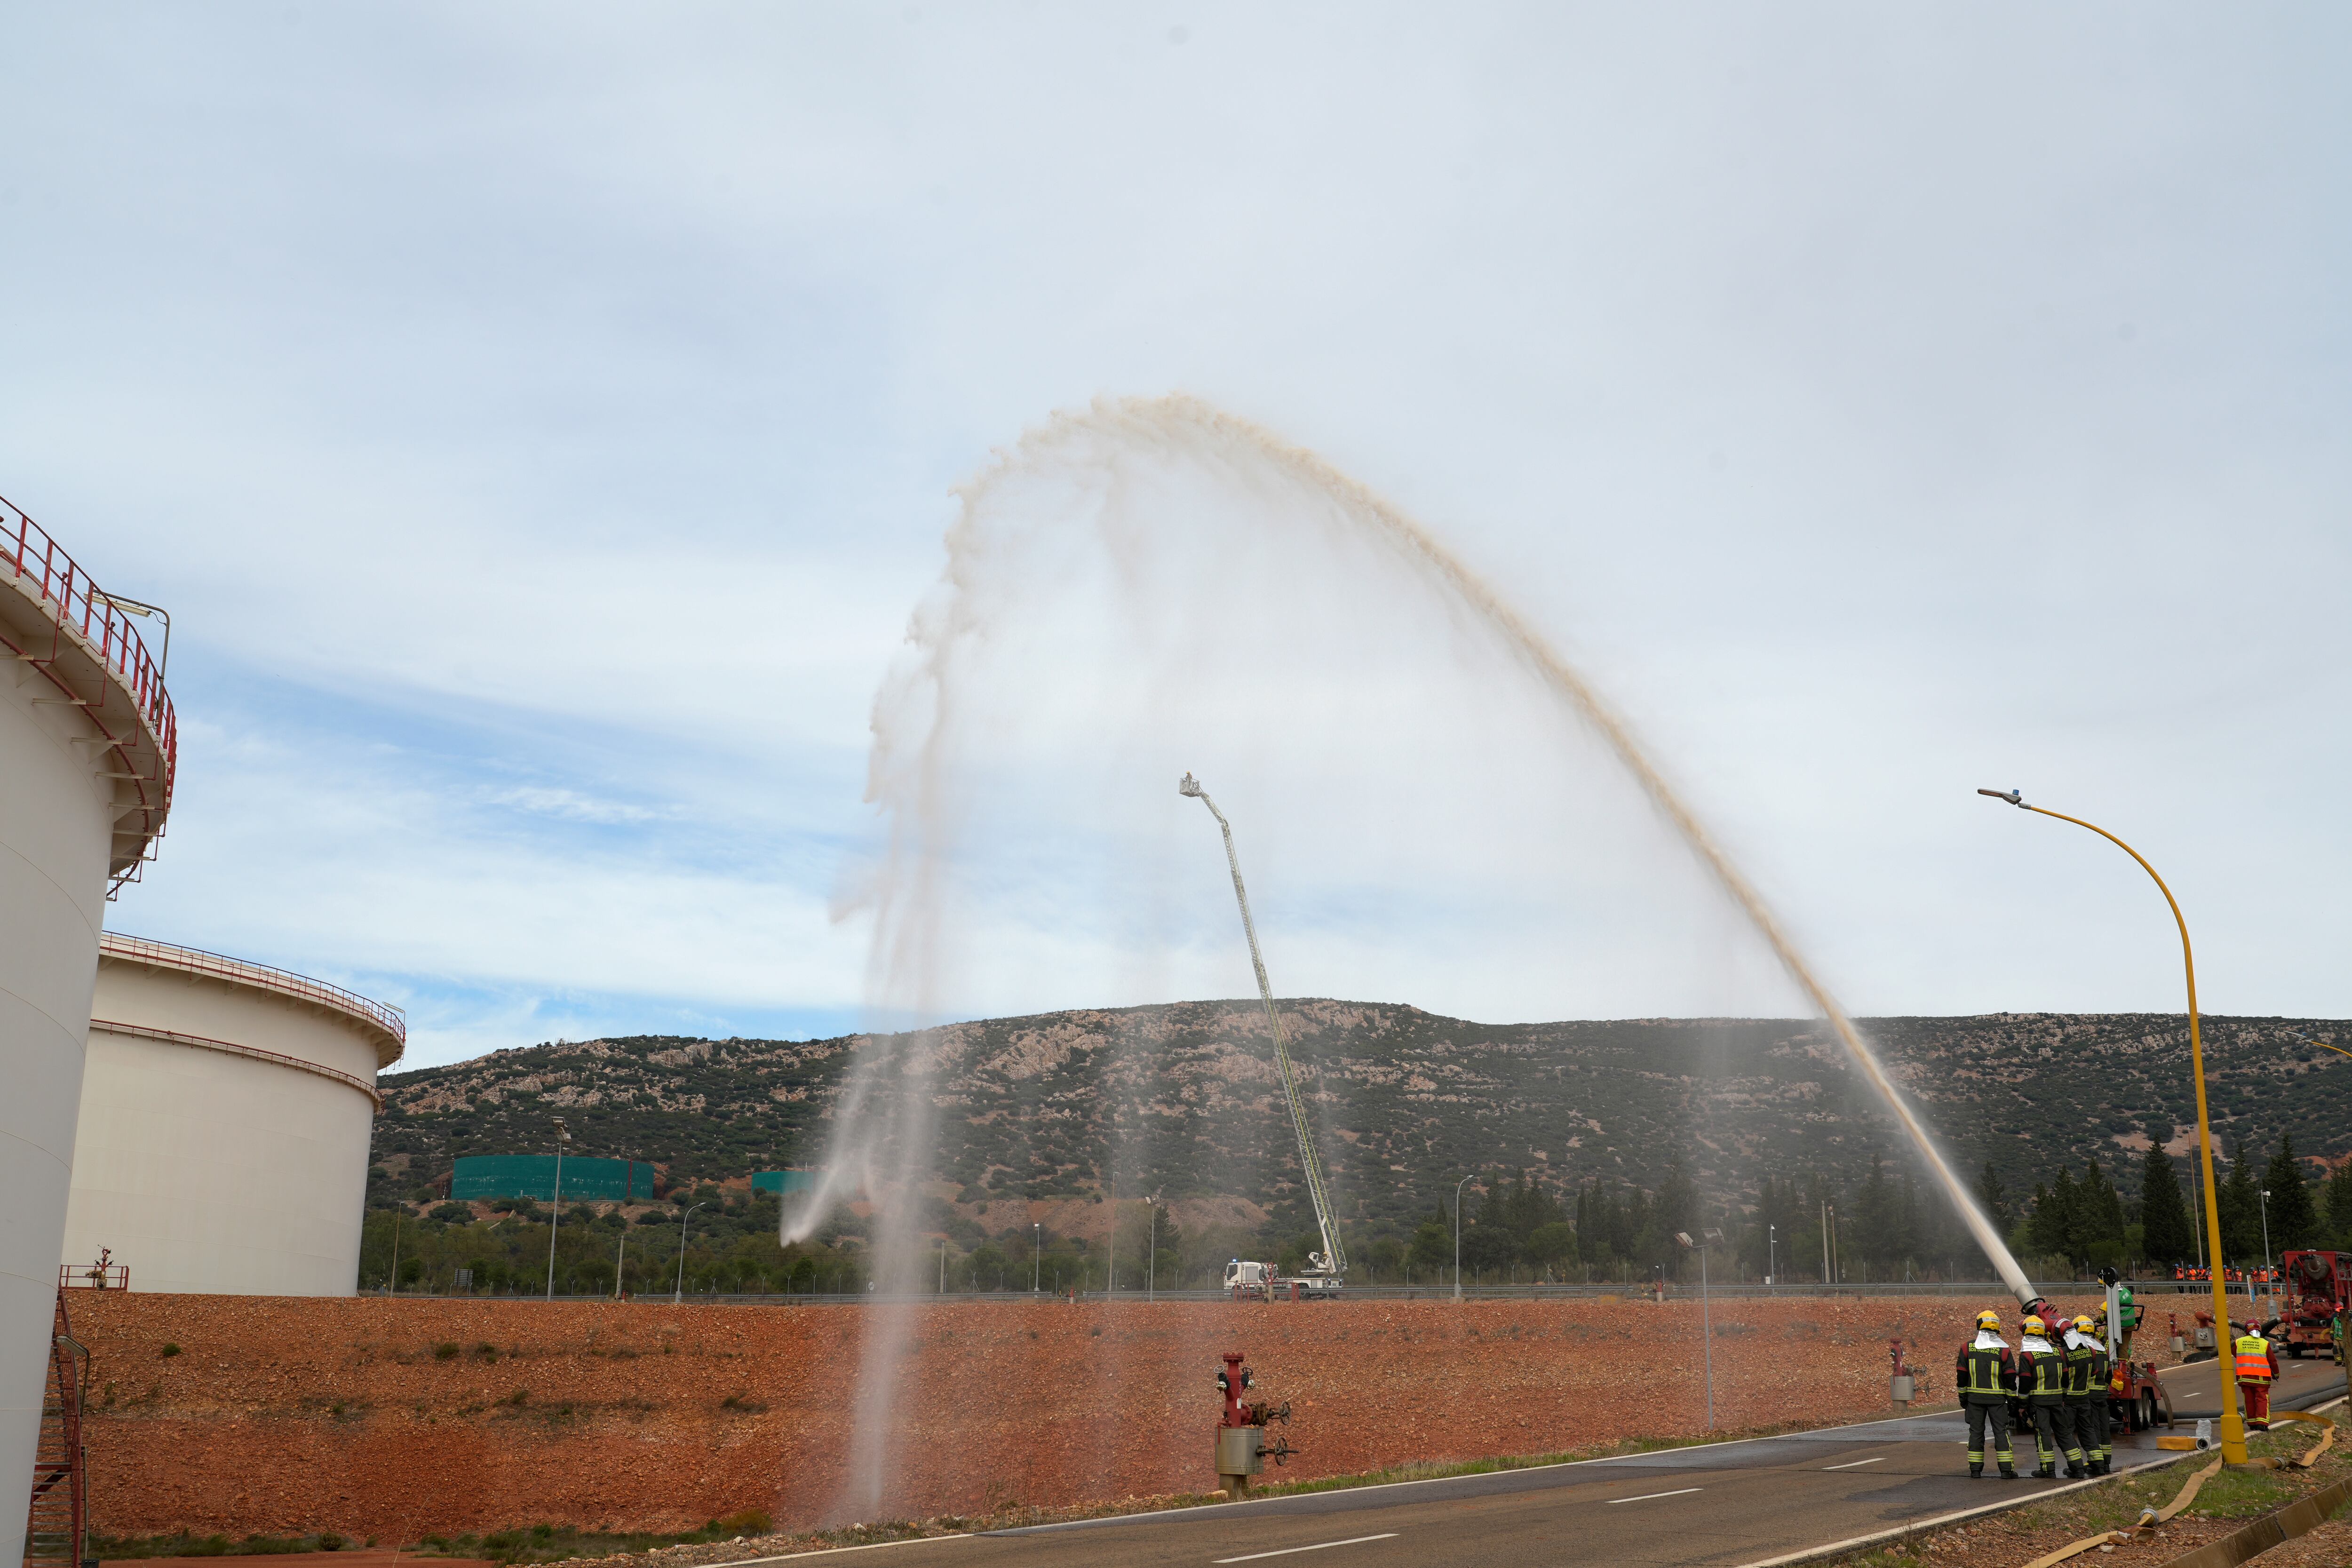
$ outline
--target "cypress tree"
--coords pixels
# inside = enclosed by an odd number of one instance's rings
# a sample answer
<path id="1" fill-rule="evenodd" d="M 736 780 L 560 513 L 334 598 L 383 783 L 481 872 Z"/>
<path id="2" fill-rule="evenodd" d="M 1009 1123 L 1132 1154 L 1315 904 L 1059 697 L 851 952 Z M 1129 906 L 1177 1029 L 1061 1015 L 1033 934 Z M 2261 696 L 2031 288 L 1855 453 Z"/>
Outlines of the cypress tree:
<path id="1" fill-rule="evenodd" d="M 2335 1167 L 2324 1189 L 2326 1233 L 2341 1246 L 2347 1236 L 2352 1236 L 2352 1157 L 2347 1157 Z"/>
<path id="2" fill-rule="evenodd" d="M 2276 1253 L 2310 1246 L 2319 1234 L 2318 1218 L 2290 1135 L 2284 1132 L 2264 1173 L 2263 1184 L 2269 1194 L 2268 1205 L 2271 1239 Z"/>
<path id="3" fill-rule="evenodd" d="M 2253 1152 L 2242 1140 L 2226 1178 L 2220 1184 L 2219 1216 L 2222 1237 L 2223 1262 L 2229 1268 L 2260 1268 L 2263 1252 L 2263 1225 L 2261 1191 L 2255 1172 Z"/>
<path id="4" fill-rule="evenodd" d="M 2073 1184 L 2069 1173 L 2062 1166 L 2053 1186 L 2036 1185 L 2032 1206 L 2025 1224 L 2027 1245 L 2037 1257 L 2071 1257 L 2070 1212 L 2073 1206 Z"/>
<path id="5" fill-rule="evenodd" d="M 1975 1186 L 1975 1194 L 1979 1206 L 1998 1234 L 2006 1240 L 2014 1229 L 2018 1217 L 1991 1163 L 1988 1160 Z"/>
<path id="6" fill-rule="evenodd" d="M 2104 1242 L 2123 1241 L 2124 1219 L 2120 1196 L 2101 1168 L 2095 1156 L 2086 1163 L 2085 1179 L 2076 1194 L 2080 1231 L 2077 1256 L 2087 1256 L 2087 1247 Z"/>
<path id="7" fill-rule="evenodd" d="M 2189 1211 L 2171 1157 L 2158 1144 L 2151 1144 L 2144 1163 L 2142 1187 L 2143 1254 L 2150 1261 L 2164 1267 L 2188 1264 L 2196 1254 Z"/>

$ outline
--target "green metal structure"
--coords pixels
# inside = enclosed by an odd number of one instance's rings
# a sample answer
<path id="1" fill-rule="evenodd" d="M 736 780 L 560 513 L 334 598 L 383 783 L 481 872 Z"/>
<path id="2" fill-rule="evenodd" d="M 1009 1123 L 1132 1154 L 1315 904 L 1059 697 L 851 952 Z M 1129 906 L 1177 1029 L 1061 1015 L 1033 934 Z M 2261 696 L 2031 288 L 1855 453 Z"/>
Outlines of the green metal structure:
<path id="1" fill-rule="evenodd" d="M 454 1163 L 449 1196 L 457 1202 L 513 1197 L 551 1202 L 556 1196 L 556 1156 L 532 1155 L 460 1156 Z M 641 1202 L 653 1200 L 656 1168 L 647 1162 L 568 1156 L 562 1160 L 562 1198 L 566 1201 Z"/>

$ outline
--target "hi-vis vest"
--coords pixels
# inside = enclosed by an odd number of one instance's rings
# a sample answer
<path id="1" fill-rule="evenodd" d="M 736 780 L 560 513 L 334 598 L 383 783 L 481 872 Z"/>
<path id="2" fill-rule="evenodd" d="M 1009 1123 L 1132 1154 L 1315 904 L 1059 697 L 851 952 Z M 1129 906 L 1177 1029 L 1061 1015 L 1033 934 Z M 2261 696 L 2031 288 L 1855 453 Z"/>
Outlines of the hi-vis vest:
<path id="1" fill-rule="evenodd" d="M 2272 1376 L 2269 1356 L 2269 1341 L 2262 1336 L 2247 1335 L 2235 1342 L 2235 1377 L 2240 1382 L 2269 1382 Z"/>
<path id="2" fill-rule="evenodd" d="M 2004 1351 L 2000 1347 L 1986 1348 L 1972 1346 L 1963 1353 L 1961 1394 L 1999 1395 L 2004 1393 L 2001 1378 L 2001 1365 Z"/>

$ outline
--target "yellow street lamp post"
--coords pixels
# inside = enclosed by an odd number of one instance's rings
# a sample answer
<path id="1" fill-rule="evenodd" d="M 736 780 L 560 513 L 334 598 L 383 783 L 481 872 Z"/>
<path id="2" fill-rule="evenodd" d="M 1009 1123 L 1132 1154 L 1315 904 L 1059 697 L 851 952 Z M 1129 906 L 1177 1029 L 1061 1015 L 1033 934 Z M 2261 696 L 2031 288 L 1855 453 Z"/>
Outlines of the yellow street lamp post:
<path id="1" fill-rule="evenodd" d="M 2168 886 L 2151 865 L 2124 840 L 2092 823 L 2024 803 L 2019 792 L 1979 789 L 1978 793 L 2024 809 L 2080 826 L 2109 840 L 2133 858 L 2158 885 L 2173 914 L 2180 935 L 2187 982 L 2188 1014 L 2192 1058 L 2217 1359 L 2221 1379 L 2221 1448 L 2226 1463 L 2242 1466 L 2249 1461 L 2234 1366 L 2218 1215 L 2217 1190 L 2190 942 L 2184 918 Z"/>

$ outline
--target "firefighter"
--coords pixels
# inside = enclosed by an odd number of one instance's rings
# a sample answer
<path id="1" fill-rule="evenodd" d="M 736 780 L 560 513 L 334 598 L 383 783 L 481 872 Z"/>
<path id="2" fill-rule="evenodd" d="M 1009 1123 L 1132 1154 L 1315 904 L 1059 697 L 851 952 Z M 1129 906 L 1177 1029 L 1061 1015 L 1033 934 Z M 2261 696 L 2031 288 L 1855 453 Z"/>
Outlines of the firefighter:
<path id="1" fill-rule="evenodd" d="M 1994 1437 L 1994 1454 L 2001 1479 L 2018 1479 L 2011 1444 L 2009 1398 L 2017 1380 L 2013 1355 L 2001 1334 L 1999 1313 L 1986 1310 L 1976 1316 L 1974 1339 L 1958 1354 L 1956 1384 L 1961 1394 L 1968 1429 L 1968 1467 L 1971 1478 L 1982 1478 L 1985 1458 L 1985 1427 L 1990 1421 Z"/>
<path id="2" fill-rule="evenodd" d="M 2110 1366 L 2103 1342 L 2096 1336 L 2092 1318 L 2078 1315 L 2069 1326 L 2064 1338 L 2067 1375 L 2067 1406 L 2088 1473 L 2094 1476 L 2107 1475 L 2110 1458 L 2108 1409 Z"/>
<path id="3" fill-rule="evenodd" d="M 2051 1343 L 2043 1320 L 2038 1315 L 2028 1315 L 2021 1323 L 2021 1342 L 2015 1358 L 2020 1390 L 2036 1435 L 2038 1461 L 2035 1479 L 2054 1479 L 2057 1457 L 2063 1453 L 2071 1479 L 2084 1474 L 2083 1456 L 2074 1436 L 2065 1394 L 2066 1369 L 2063 1352 Z"/>
<path id="4" fill-rule="evenodd" d="M 2251 1325 L 2240 1325 L 2240 1335 L 2234 1342 L 2234 1373 L 2243 1394 L 2243 1411 L 2249 1429 L 2268 1430 L 2267 1409 L 2269 1390 L 2277 1374 L 2275 1349 L 2271 1341 Z"/>

